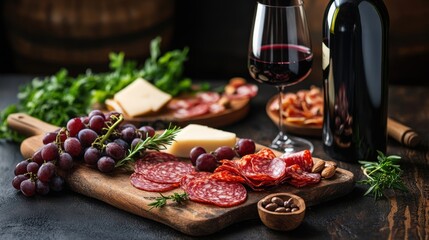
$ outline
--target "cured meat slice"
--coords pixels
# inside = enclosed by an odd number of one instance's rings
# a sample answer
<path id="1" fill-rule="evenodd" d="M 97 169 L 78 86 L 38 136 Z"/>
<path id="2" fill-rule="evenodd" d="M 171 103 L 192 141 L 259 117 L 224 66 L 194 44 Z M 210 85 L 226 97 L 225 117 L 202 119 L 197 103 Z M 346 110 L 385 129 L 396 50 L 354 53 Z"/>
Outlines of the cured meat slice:
<path id="1" fill-rule="evenodd" d="M 148 170 L 154 165 L 159 163 L 164 162 L 178 161 L 178 158 L 171 154 L 162 152 L 146 152 L 144 156 L 135 162 L 134 171 L 139 174 L 148 175 Z"/>
<path id="2" fill-rule="evenodd" d="M 199 179 L 206 178 L 207 178 L 212 174 L 208 172 L 193 172 L 191 173 L 186 175 L 182 177 L 181 182 L 180 180 L 180 185 L 182 189 L 186 191 L 188 183 L 192 180 L 196 178 L 201 178 Z"/>
<path id="3" fill-rule="evenodd" d="M 213 204 L 220 207 L 230 207 L 238 205 L 244 202 L 247 198 L 247 192 L 243 185 L 239 183 L 233 182 L 227 182 L 209 178 L 198 178 L 190 181 L 187 186 L 187 192 L 190 199 L 197 202 Z"/>
<path id="4" fill-rule="evenodd" d="M 287 174 L 291 176 L 292 177 L 286 181 L 296 187 L 302 187 L 311 184 L 319 183 L 321 179 L 321 178 L 320 174 L 316 173 L 311 173 L 304 171 L 303 170 L 298 164 L 293 164 L 295 165 L 289 166 L 286 169 Z"/>
<path id="5" fill-rule="evenodd" d="M 133 173 L 130 177 L 130 181 L 132 185 L 138 189 L 151 192 L 165 192 L 176 188 L 180 185 L 178 183 L 170 184 L 162 183 L 158 183 L 148 180 L 141 174 L 137 173 Z"/>
<path id="6" fill-rule="evenodd" d="M 181 178 L 186 175 L 194 171 L 194 168 L 191 163 L 186 162 L 174 161 L 166 162 L 157 163 L 147 170 L 148 173 L 145 178 L 154 182 L 161 183 L 180 183 Z"/>
<path id="7" fill-rule="evenodd" d="M 210 112 L 210 104 L 205 103 L 201 103 L 186 109 L 179 109 L 174 112 L 174 117 L 179 118 L 187 118 L 194 117 L 198 116 L 203 115 Z"/>
<path id="8" fill-rule="evenodd" d="M 295 164 L 298 164 L 301 168 L 303 170 L 310 173 L 313 166 L 313 161 L 311 153 L 309 150 L 305 150 L 299 152 L 286 155 L 282 155 L 281 158 L 285 161 L 287 166 L 291 166 Z"/>
<path id="9" fill-rule="evenodd" d="M 257 155 L 268 159 L 272 159 L 276 158 L 276 155 L 275 154 L 271 149 L 267 148 L 264 148 L 262 149 L 255 154 Z"/>
<path id="10" fill-rule="evenodd" d="M 242 176 L 235 174 L 232 172 L 225 170 L 223 171 L 218 171 L 210 175 L 210 178 L 215 179 L 222 181 L 233 182 L 246 183 L 246 181 Z"/>

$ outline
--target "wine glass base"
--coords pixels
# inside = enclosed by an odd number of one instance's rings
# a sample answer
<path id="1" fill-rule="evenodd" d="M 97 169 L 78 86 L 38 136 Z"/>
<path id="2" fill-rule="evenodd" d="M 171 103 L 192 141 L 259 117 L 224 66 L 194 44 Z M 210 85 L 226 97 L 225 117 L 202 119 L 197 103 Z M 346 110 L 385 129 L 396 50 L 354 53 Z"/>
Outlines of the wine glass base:
<path id="1" fill-rule="evenodd" d="M 309 141 L 305 139 L 297 137 L 292 137 L 279 133 L 275 139 L 273 141 L 270 147 L 280 152 L 288 154 L 297 152 L 305 150 L 309 150 L 312 154 L 314 149 L 314 148 L 313 144 Z"/>

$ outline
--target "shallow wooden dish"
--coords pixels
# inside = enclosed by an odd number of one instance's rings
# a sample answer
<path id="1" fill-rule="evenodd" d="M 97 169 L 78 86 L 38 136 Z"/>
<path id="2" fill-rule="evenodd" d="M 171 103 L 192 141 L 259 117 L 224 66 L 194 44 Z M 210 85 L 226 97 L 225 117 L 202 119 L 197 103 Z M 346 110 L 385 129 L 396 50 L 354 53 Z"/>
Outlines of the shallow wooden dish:
<path id="1" fill-rule="evenodd" d="M 294 229 L 298 227 L 302 222 L 304 218 L 306 209 L 305 201 L 300 197 L 294 194 L 286 193 L 275 193 L 267 196 L 260 200 L 257 205 L 258 211 L 259 216 L 261 220 L 268 228 L 281 231 L 289 231 Z M 292 197 L 294 203 L 299 207 L 299 210 L 292 212 L 278 212 L 270 211 L 264 208 L 262 204 L 264 200 L 273 198 L 274 197 L 279 197 L 285 201 Z"/>
<path id="2" fill-rule="evenodd" d="M 193 117 L 185 118 L 178 118 L 174 117 L 173 112 L 167 109 L 162 110 L 162 111 L 155 114 L 139 117 L 131 117 L 124 114 L 124 118 L 126 122 L 131 123 L 137 126 L 144 125 L 150 125 L 154 126 L 158 129 L 164 129 L 168 127 L 170 123 L 178 126 L 183 127 L 189 124 L 199 124 L 206 125 L 210 127 L 221 127 L 229 125 L 238 121 L 244 118 L 248 113 L 250 109 L 250 99 L 231 100 L 230 107 L 224 111 L 217 113 L 211 113 Z"/>
<path id="3" fill-rule="evenodd" d="M 285 127 L 286 133 L 289 133 L 297 135 L 304 136 L 318 137 L 322 136 L 322 126 L 300 125 L 291 123 L 283 119 L 283 123 Z M 269 108 L 273 102 L 274 101 L 278 99 L 278 95 L 275 95 L 269 100 L 266 106 L 266 113 L 275 124 L 278 125 L 279 121 L 279 114 L 280 113 L 271 111 Z"/>

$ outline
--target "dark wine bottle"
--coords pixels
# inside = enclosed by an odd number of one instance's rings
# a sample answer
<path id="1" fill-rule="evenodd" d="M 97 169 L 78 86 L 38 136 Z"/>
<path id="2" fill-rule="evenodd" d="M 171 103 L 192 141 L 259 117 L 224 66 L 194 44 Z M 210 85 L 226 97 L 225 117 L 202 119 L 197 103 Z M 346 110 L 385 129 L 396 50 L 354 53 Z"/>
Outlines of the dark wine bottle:
<path id="1" fill-rule="evenodd" d="M 333 158 L 339 160 L 353 162 L 361 160 L 376 161 L 377 150 L 385 152 L 386 148 L 387 136 L 388 58 L 388 40 L 389 18 L 387 10 L 382 0 L 330 0 L 324 15 L 322 51 L 323 58 L 322 60 L 324 88 L 324 116 L 323 135 L 324 149 Z"/>

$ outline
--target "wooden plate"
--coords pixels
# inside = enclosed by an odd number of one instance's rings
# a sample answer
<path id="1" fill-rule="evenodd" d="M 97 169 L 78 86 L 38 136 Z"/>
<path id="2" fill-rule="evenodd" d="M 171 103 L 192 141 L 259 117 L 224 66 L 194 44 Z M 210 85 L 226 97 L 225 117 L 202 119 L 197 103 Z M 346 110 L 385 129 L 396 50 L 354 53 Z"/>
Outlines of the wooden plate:
<path id="1" fill-rule="evenodd" d="M 286 133 L 289 133 L 302 136 L 320 137 L 322 134 L 322 126 L 300 125 L 288 122 L 289 121 L 283 120 L 283 123 L 285 127 Z M 271 111 L 269 108 L 274 101 L 278 99 L 278 95 L 274 95 L 268 102 L 266 106 L 266 113 L 275 124 L 278 125 L 279 121 L 279 113 Z"/>
<path id="2" fill-rule="evenodd" d="M 167 128 L 170 123 L 183 127 L 189 124 L 199 124 L 206 125 L 212 127 L 221 127 L 229 125 L 238 121 L 245 117 L 248 113 L 250 109 L 250 99 L 231 100 L 230 107 L 223 111 L 218 113 L 212 113 L 206 114 L 199 116 L 187 118 L 176 118 L 171 110 L 165 109 L 162 111 L 155 114 L 139 117 L 131 117 L 124 114 L 125 121 L 133 124 L 138 126 L 141 125 L 155 125 L 159 129 L 163 129 Z"/>

